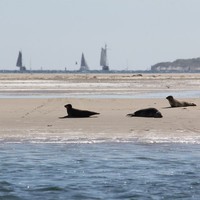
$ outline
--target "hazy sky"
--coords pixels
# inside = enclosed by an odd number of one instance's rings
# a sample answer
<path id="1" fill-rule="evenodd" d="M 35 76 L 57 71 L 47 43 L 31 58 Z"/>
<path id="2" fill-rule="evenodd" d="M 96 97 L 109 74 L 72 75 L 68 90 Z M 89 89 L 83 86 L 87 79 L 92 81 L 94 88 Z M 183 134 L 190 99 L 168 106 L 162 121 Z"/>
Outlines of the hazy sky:
<path id="1" fill-rule="evenodd" d="M 38 69 L 42 68 L 45 69 L 79 69 L 81 56 L 83 51 L 90 69 L 101 69 L 99 64 L 101 47 L 108 44 L 108 56 L 110 65 L 110 69 L 119 70 L 127 68 L 131 70 L 148 69 L 155 63 L 165 61 L 172 61 L 178 58 L 191 58 L 200 57 L 200 0 L 0 0 L 0 69 L 16 69 L 16 61 L 19 50 L 22 50 L 24 63 L 27 68 Z M 77 60 L 78 65 L 74 65 Z"/>

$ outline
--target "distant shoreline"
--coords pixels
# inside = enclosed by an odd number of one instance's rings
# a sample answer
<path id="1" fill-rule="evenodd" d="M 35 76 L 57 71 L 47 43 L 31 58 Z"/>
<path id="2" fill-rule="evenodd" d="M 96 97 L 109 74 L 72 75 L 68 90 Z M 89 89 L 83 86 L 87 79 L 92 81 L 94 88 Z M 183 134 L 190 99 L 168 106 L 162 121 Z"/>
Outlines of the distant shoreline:
<path id="1" fill-rule="evenodd" d="M 3 73 L 13 74 L 11 73 L 18 74 L 28 74 L 33 73 L 37 74 L 38 73 L 49 74 L 53 73 L 57 74 L 61 73 L 66 74 L 96 74 L 94 73 L 103 74 L 119 74 L 117 73 L 123 74 L 127 74 L 132 73 L 137 74 L 135 73 L 142 74 L 140 73 L 148 74 L 152 74 L 150 73 L 157 74 L 165 74 L 169 73 L 171 74 L 176 73 L 174 74 L 195 73 L 200 73 L 200 71 L 196 70 L 198 71 L 169 71 L 171 70 L 166 71 L 162 71 L 146 70 L 111 70 L 107 71 L 99 70 L 91 70 L 87 71 L 73 70 L 28 70 L 24 71 L 14 70 L 0 70 L 0 75 L 1 73 L 5 74 Z"/>
<path id="2" fill-rule="evenodd" d="M 23 71 L 15 70 L 0 70 L 0 73 L 17 73 L 21 74 L 32 73 L 59 73 L 74 74 L 72 73 L 79 74 L 91 74 L 95 73 L 104 74 L 121 73 L 152 73 L 152 71 L 150 70 L 111 70 L 107 71 L 99 70 L 80 71 L 81 70 L 28 70 L 21 72 Z"/>

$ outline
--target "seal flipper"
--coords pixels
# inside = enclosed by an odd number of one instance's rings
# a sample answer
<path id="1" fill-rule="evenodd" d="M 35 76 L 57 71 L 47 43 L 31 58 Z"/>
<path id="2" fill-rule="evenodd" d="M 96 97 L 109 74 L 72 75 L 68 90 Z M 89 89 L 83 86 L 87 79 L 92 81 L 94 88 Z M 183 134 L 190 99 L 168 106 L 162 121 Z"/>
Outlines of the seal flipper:
<path id="1" fill-rule="evenodd" d="M 133 113 L 129 113 L 131 114 L 128 114 L 125 116 L 130 117 L 134 117 L 136 115 Z"/>
<path id="2" fill-rule="evenodd" d="M 67 116 L 62 116 L 64 117 L 59 117 L 59 119 L 70 118 Z"/>

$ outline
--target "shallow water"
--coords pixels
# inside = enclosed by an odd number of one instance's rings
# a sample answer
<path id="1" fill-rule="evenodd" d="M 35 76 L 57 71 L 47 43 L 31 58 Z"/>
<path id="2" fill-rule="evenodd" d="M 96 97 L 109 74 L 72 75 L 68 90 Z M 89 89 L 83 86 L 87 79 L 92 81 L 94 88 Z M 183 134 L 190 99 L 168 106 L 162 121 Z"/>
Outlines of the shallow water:
<path id="1" fill-rule="evenodd" d="M 200 98 L 200 81 L 197 79 L 181 79 L 175 80 L 171 79 L 159 80 L 153 80 L 151 79 L 147 80 L 143 80 L 125 80 L 121 81 L 113 80 L 101 81 L 96 80 L 84 82 L 65 80 L 60 81 L 56 80 L 0 80 L 0 98 L 164 98 L 169 95 L 173 95 L 179 98 Z"/>
<path id="2" fill-rule="evenodd" d="M 1 177 L 0 186 L 0 199 L 46 199 L 50 200 L 61 199 L 200 199 L 200 146 L 193 144 L 173 144 L 169 143 L 155 144 L 128 142 L 104 142 L 90 144 L 76 143 L 50 144 L 46 143 L 38 144 L 23 143 L 19 144 L 13 143 L 1 143 L 0 148 L 0 161 L 1 159 L 0 172 Z"/>
<path id="3" fill-rule="evenodd" d="M 9 98 L 61 98 L 111 98 L 119 98 L 123 99 L 124 98 L 165 98 L 170 95 L 176 96 L 178 98 L 199 98 L 200 96 L 200 90 L 185 90 L 163 91 L 159 90 L 155 91 L 148 90 L 150 91 L 144 90 L 137 90 L 139 91 L 125 92 L 127 91 L 112 92 L 106 91 L 108 92 L 95 92 L 95 91 L 87 93 L 88 92 L 71 92 L 69 93 L 65 91 L 25 91 L 15 92 L 11 91 L 5 92 L 0 92 L 0 99 Z"/>

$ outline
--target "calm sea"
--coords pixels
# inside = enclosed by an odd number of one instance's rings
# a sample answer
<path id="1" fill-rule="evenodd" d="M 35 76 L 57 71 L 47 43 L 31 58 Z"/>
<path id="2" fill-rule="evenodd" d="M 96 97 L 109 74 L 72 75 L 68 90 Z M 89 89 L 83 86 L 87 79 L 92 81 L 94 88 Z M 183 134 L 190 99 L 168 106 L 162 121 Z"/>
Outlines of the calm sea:
<path id="1" fill-rule="evenodd" d="M 88 199 L 122 199 L 171 199 L 200 199 L 200 144 L 164 143 L 139 143 L 130 141 L 122 142 L 117 142 L 87 143 L 33 143 L 29 142 L 23 143 L 14 143 L 4 142 L 0 144 L 0 199 L 11 200 L 35 200 L 41 199 L 45 200 Z"/>

